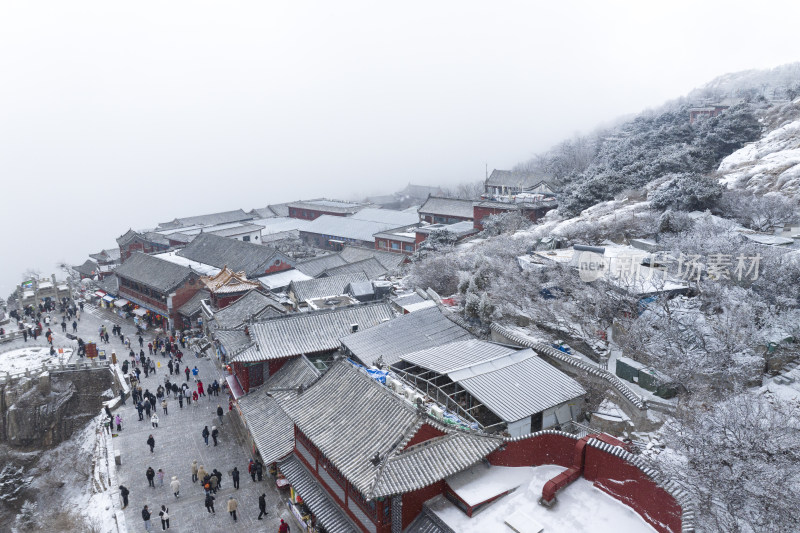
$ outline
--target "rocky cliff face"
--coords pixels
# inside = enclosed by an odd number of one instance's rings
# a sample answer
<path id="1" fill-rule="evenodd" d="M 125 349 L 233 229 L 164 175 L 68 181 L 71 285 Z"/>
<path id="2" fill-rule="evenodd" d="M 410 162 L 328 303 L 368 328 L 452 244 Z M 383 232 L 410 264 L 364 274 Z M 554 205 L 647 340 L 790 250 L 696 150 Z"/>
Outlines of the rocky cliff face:
<path id="1" fill-rule="evenodd" d="M 102 407 L 105 392 L 113 386 L 113 376 L 106 368 L 91 370 L 51 374 L 46 373 L 35 379 L 28 378 L 0 386 L 0 441 L 16 448 L 31 449 L 47 449 L 61 443 L 86 424 Z"/>

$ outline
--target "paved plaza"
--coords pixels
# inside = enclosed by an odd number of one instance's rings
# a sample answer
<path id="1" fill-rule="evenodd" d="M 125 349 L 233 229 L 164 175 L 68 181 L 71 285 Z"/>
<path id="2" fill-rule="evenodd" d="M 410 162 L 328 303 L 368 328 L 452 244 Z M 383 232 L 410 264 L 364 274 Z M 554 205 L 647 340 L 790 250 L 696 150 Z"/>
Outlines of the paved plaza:
<path id="1" fill-rule="evenodd" d="M 246 469 L 252 454 L 230 418 L 227 395 L 222 389 L 218 397 L 205 397 L 181 409 L 171 396 L 168 400 L 168 416 L 158 404 L 159 427 L 153 430 L 149 420 L 138 421 L 138 414 L 130 398 L 112 413 L 122 415 L 124 429 L 113 438 L 114 448 L 120 451 L 122 465 L 117 467 L 118 481 L 130 490 L 129 505 L 124 511 L 129 532 L 145 531 L 140 512 L 145 504 L 149 506 L 153 531 L 161 531 L 161 525 L 157 513 L 163 503 L 169 507 L 170 531 L 194 533 L 210 529 L 234 532 L 277 531 L 280 517 L 297 529 L 291 513 L 280 501 L 273 481 L 265 469 L 263 482 L 253 482 Z M 111 337 L 109 345 L 99 340 L 98 329 L 104 323 L 110 332 L 112 324 L 121 325 L 123 334 L 130 335 L 137 354 L 139 350 L 135 324 L 109 311 L 86 305 L 76 334 L 88 342 L 97 342 L 98 349 L 105 350 L 109 357 L 112 350 L 121 358 L 127 358 L 128 351 L 117 337 Z M 205 496 L 199 482 L 193 484 L 191 480 L 191 462 L 196 459 L 209 473 L 215 468 L 223 473 L 222 487 L 215 496 L 216 515 L 207 514 L 204 504 Z M 207 388 L 216 378 L 221 384 L 225 381 L 215 361 L 207 357 L 195 358 L 190 350 L 184 350 L 183 361 L 199 369 L 199 377 Z M 151 357 L 163 366 L 147 379 L 142 372 L 142 388 L 154 393 L 169 372 L 166 366 L 168 359 L 160 356 Z M 79 361 L 76 342 L 67 339 L 59 326 L 54 328 L 54 346 L 76 348 L 69 362 Z M 150 465 L 156 472 L 160 467 L 165 473 L 163 487 L 149 488 L 145 473 Z M 215 448 L 211 437 L 207 447 L 201 435 L 204 425 L 217 425 L 221 431 Z M 20 338 L 0 347 L 2 351 L 33 345 L 47 346 L 43 336 L 35 342 L 31 339 L 26 343 Z M 238 501 L 238 522 L 234 523 L 226 509 L 227 500 L 232 494 Z M 269 516 L 259 521 L 258 496 L 266 493 Z M 168 485 L 173 475 L 182 483 L 180 497 L 176 499 Z M 230 473 L 235 465 L 240 470 L 240 490 L 234 490 Z M 219 426 L 215 410 L 219 404 L 225 409 L 224 426 Z M 151 454 L 146 442 L 151 433 L 155 439 L 155 452 Z M 186 382 L 182 364 L 181 376 L 171 376 L 180 384 Z M 144 344 L 145 353 L 153 335 L 146 332 Z M 196 391 L 194 380 L 190 378 L 189 385 Z"/>

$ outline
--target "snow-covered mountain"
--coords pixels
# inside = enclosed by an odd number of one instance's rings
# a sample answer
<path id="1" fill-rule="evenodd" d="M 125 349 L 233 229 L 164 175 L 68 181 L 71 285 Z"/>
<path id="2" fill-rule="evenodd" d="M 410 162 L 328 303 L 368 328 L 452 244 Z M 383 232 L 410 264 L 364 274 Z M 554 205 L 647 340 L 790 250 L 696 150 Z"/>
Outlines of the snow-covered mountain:
<path id="1" fill-rule="evenodd" d="M 781 122 L 773 129 L 766 132 L 762 138 L 743 147 L 726 157 L 719 166 L 720 182 L 731 188 L 747 189 L 759 194 L 778 192 L 791 197 L 800 198 L 800 117 Z M 780 111 L 783 116 L 793 111 L 796 115 L 800 110 L 800 97 Z"/>

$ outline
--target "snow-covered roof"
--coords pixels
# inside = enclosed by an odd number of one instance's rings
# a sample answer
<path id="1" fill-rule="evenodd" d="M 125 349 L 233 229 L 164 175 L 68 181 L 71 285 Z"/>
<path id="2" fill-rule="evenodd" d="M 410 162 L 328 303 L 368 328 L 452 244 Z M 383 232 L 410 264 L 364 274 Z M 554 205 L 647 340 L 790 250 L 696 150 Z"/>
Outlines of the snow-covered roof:
<path id="1" fill-rule="evenodd" d="M 291 269 L 264 276 L 258 278 L 258 281 L 271 290 L 277 290 L 288 287 L 292 281 L 302 281 L 312 279 L 312 277 L 305 274 L 299 270 L 295 269 Z"/>
<path id="2" fill-rule="evenodd" d="M 192 268 L 195 271 L 202 275 L 214 275 L 219 273 L 221 269 L 207 264 L 196 261 L 177 255 L 177 251 L 170 251 L 157 254 L 154 254 L 154 257 L 179 265 Z"/>
<path id="3" fill-rule="evenodd" d="M 434 196 L 430 196 L 422 206 L 418 210 L 419 215 L 426 214 L 441 215 L 469 219 L 473 219 L 473 201 L 461 199 Z"/>
<path id="4" fill-rule="evenodd" d="M 402 224 L 357 219 L 350 217 L 344 217 L 332 215 L 321 215 L 300 231 L 320 235 L 334 239 L 348 239 L 367 242 L 374 242 L 374 235 L 382 231 L 396 228 Z"/>
<path id="5" fill-rule="evenodd" d="M 351 219 L 364 220 L 389 224 L 393 224 L 397 227 L 411 225 L 418 223 L 419 219 L 417 213 L 387 209 L 369 208 L 365 208 L 350 217 Z"/>
<path id="6" fill-rule="evenodd" d="M 262 227 L 262 235 L 268 235 L 286 232 L 286 231 L 299 230 L 303 229 L 309 225 L 311 221 L 307 220 L 289 217 L 274 217 L 272 218 L 267 218 L 257 219 L 250 221 L 252 224 L 256 224 Z"/>

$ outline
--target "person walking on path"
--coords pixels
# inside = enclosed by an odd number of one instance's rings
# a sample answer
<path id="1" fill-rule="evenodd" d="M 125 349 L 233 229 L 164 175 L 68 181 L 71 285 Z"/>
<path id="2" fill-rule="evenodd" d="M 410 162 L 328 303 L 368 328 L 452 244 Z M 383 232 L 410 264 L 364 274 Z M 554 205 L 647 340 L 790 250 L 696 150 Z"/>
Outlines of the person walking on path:
<path id="1" fill-rule="evenodd" d="M 281 519 L 278 531 L 280 533 L 290 533 L 290 529 L 289 524 L 285 523 L 283 519 Z"/>
<path id="2" fill-rule="evenodd" d="M 122 429 L 121 424 L 122 426 L 122 419 L 120 415 L 118 413 L 115 418 L 116 425 L 117 429 L 117 431 L 121 431 Z"/>
<path id="3" fill-rule="evenodd" d="M 186 382 L 190 381 L 189 380 L 189 376 L 191 371 L 190 370 L 187 365 L 187 367 L 185 367 L 184 371 L 186 378 Z"/>
<path id="4" fill-rule="evenodd" d="M 183 398 L 184 400 L 183 393 L 179 391 L 178 396 L 179 408 L 182 409 L 183 407 Z"/>
<path id="5" fill-rule="evenodd" d="M 205 478 L 207 475 L 203 465 L 200 465 L 198 469 L 198 473 L 197 475 L 198 479 L 205 483 Z"/>
<path id="6" fill-rule="evenodd" d="M 154 482 L 155 472 L 152 467 L 148 467 L 146 471 L 146 477 L 148 481 L 148 486 L 155 488 Z"/>
<path id="7" fill-rule="evenodd" d="M 172 476 L 170 484 L 170 486 L 176 499 L 179 497 L 180 489 L 180 483 L 177 478 L 177 476 Z"/>
<path id="8" fill-rule="evenodd" d="M 234 488 L 238 490 L 239 488 L 239 482 L 240 474 L 237 467 L 234 467 L 231 473 L 231 474 L 233 481 Z"/>
<path id="9" fill-rule="evenodd" d="M 155 440 L 152 434 L 150 434 L 148 440 L 147 438 L 147 443 L 150 448 L 151 454 L 154 453 Z"/>
<path id="10" fill-rule="evenodd" d="M 199 372 L 198 368 L 195 365 L 191 371 L 194 378 L 197 379 Z"/>
<path id="11" fill-rule="evenodd" d="M 213 493 L 216 493 L 218 489 L 218 479 L 215 475 L 211 475 L 210 474 L 208 482 L 209 481 L 210 488 Z"/>
<path id="12" fill-rule="evenodd" d="M 145 529 L 148 532 L 152 531 L 152 527 L 150 522 L 151 514 L 149 510 L 147 505 L 145 505 L 141 513 L 143 521 L 144 521 Z"/>
<path id="13" fill-rule="evenodd" d="M 111 417 L 106 417 L 103 422 L 103 426 L 104 426 L 106 432 L 110 434 L 111 433 L 111 429 L 112 421 Z"/>
<path id="14" fill-rule="evenodd" d="M 248 466 L 248 471 L 251 476 L 253 482 L 257 481 L 256 480 L 256 475 L 255 464 L 253 460 L 251 459 Z"/>
<path id="15" fill-rule="evenodd" d="M 162 531 L 168 530 L 170 525 L 169 520 L 168 508 L 163 504 L 159 513 L 160 520 L 161 518 Z"/>
<path id="16" fill-rule="evenodd" d="M 208 426 L 205 426 L 201 434 L 203 437 L 205 441 L 206 446 L 208 446 L 208 438 L 210 434 L 209 429 L 208 431 Z"/>
<path id="17" fill-rule="evenodd" d="M 258 500 L 259 508 L 260 512 L 257 519 L 262 521 L 262 516 L 266 516 L 269 514 L 266 510 L 266 497 L 265 493 L 262 493 Z"/>
<path id="18" fill-rule="evenodd" d="M 257 478 L 257 479 L 260 483 L 262 481 L 263 471 L 263 467 L 262 463 L 258 460 L 257 459 L 255 463 L 255 467 Z"/>
<path id="19" fill-rule="evenodd" d="M 121 496 L 123 501 L 123 505 L 122 509 L 125 509 L 128 505 L 128 498 L 130 491 L 124 485 L 120 485 L 119 487 L 120 493 Z"/>
<path id="20" fill-rule="evenodd" d="M 159 482 L 159 487 L 163 487 L 164 473 L 162 469 L 160 468 L 159 468 L 156 474 Z"/>
<path id="21" fill-rule="evenodd" d="M 216 426 L 212 426 L 211 436 L 215 447 L 218 445 L 218 436 L 219 432 Z"/>
<path id="22" fill-rule="evenodd" d="M 221 483 L 223 475 L 217 469 L 213 469 L 212 474 L 213 477 L 214 475 L 217 479 L 217 485 L 219 489 L 222 489 Z"/>
<path id="23" fill-rule="evenodd" d="M 162 406 L 164 415 L 168 415 L 168 405 L 166 399 L 164 399 L 163 401 L 162 399 L 161 406 Z"/>
<path id="24" fill-rule="evenodd" d="M 73 319 L 72 325 L 73 333 L 76 333 L 77 331 L 77 321 L 74 321 Z"/>
<path id="25" fill-rule="evenodd" d="M 236 512 L 238 507 L 238 501 L 231 496 L 230 495 L 227 504 L 227 510 L 232 517 L 235 523 L 237 520 L 237 516 Z"/>
<path id="26" fill-rule="evenodd" d="M 212 514 L 215 514 L 214 506 L 214 502 L 215 498 L 209 493 L 208 493 L 205 498 L 205 506 L 208 512 Z"/>
<path id="27" fill-rule="evenodd" d="M 224 411 L 220 404 L 218 406 L 216 412 L 218 418 L 221 426 L 224 426 L 224 421 L 223 419 Z"/>
<path id="28" fill-rule="evenodd" d="M 204 386 L 202 380 L 199 380 L 197 383 L 197 390 L 198 396 L 205 396 L 204 391 Z"/>
<path id="29" fill-rule="evenodd" d="M 156 413 L 154 412 L 151 418 L 151 423 L 153 428 L 158 428 L 158 425 L 159 419 Z"/>
<path id="30" fill-rule="evenodd" d="M 198 479 L 198 465 L 196 460 L 193 460 L 191 466 L 192 478 L 192 482 L 195 483 Z"/>

